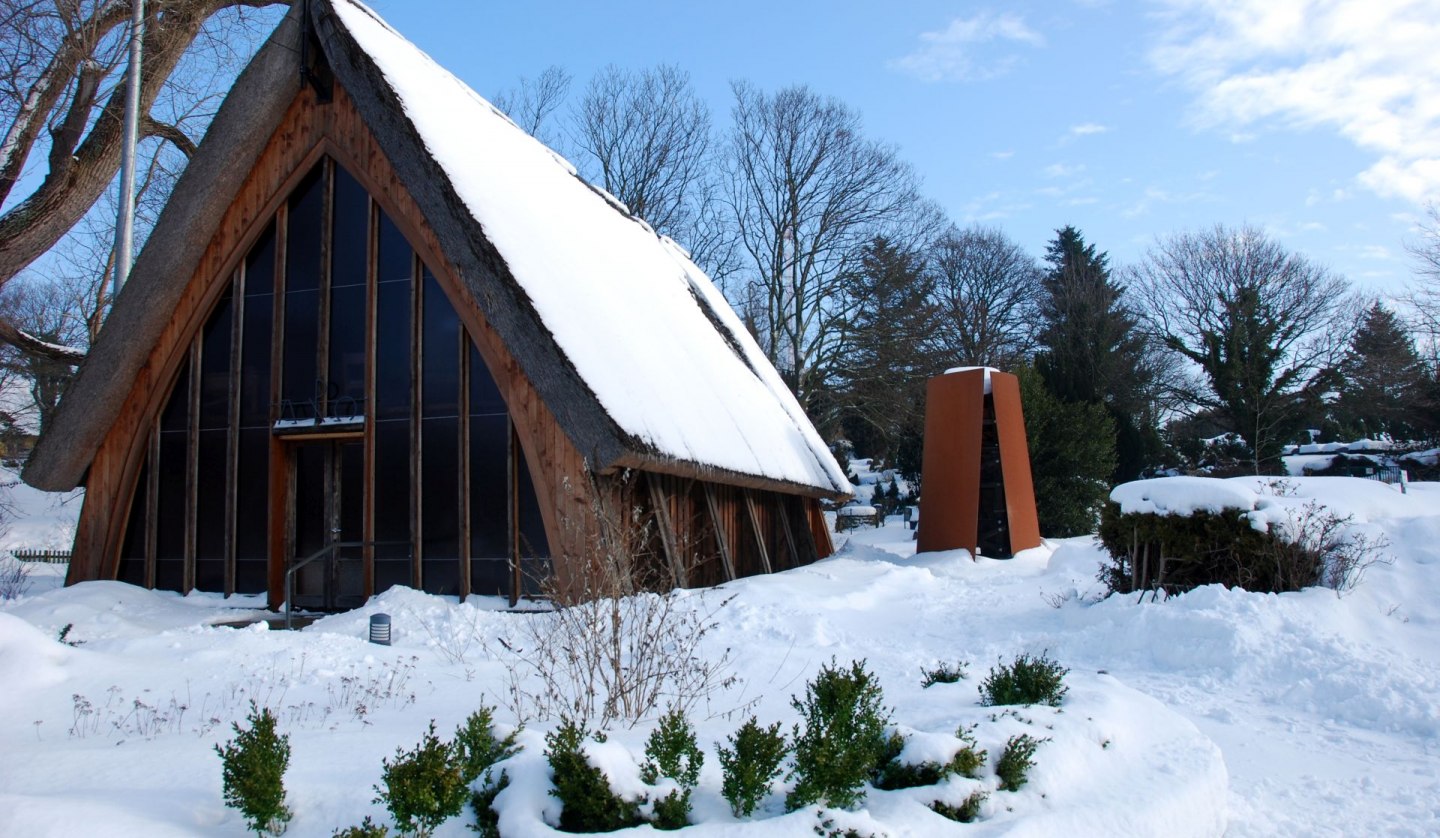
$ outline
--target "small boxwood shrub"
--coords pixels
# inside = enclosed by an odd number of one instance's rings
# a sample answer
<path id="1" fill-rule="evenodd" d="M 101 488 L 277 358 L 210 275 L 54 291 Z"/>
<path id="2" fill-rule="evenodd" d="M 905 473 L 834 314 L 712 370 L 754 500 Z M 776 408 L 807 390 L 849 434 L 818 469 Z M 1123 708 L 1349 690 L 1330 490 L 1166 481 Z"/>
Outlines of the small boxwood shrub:
<path id="1" fill-rule="evenodd" d="M 942 663 L 933 669 L 922 669 L 922 676 L 921 685 L 923 689 L 938 683 L 955 683 L 967 676 L 965 663 L 956 663 Z"/>
<path id="2" fill-rule="evenodd" d="M 497 779 L 487 771 L 485 782 L 481 788 L 473 792 L 471 800 L 477 821 L 470 828 L 485 838 L 500 838 L 498 813 L 493 808 L 496 798 L 509 784 L 509 775 L 502 769 Z"/>
<path id="3" fill-rule="evenodd" d="M 673 780 L 680 788 L 654 801 L 653 825 L 662 830 L 680 829 L 689 824 L 692 791 L 697 786 L 704 756 L 697 745 L 694 730 L 681 710 L 673 709 L 661 717 L 657 726 L 648 739 L 645 750 L 646 759 L 641 768 L 641 780 L 653 786 L 663 777 Z"/>
<path id="4" fill-rule="evenodd" d="M 999 664 L 991 670 L 979 689 L 983 704 L 988 706 L 1045 704 L 1058 707 L 1069 688 L 1063 684 L 1063 679 L 1068 670 L 1043 653 L 1037 657 L 1022 652 L 1010 665 Z"/>
<path id="5" fill-rule="evenodd" d="M 1044 740 L 1038 740 L 1026 734 L 1018 734 L 1008 740 L 997 765 L 996 774 L 999 779 L 999 789 L 1005 791 L 1017 791 L 1028 782 L 1028 772 L 1035 764 L 1032 758 L 1037 748 Z"/>
<path id="6" fill-rule="evenodd" d="M 361 824 L 334 831 L 331 838 L 388 838 L 390 832 L 386 826 L 375 824 L 370 817 L 366 816 Z"/>
<path id="7" fill-rule="evenodd" d="M 753 715 L 728 740 L 730 748 L 717 744 L 717 752 L 723 773 L 722 792 L 736 818 L 750 816 L 765 797 L 770 793 L 772 781 L 781 773 L 781 764 L 789 749 L 785 736 L 780 731 L 780 724 L 776 723 L 767 728 L 759 725 Z"/>
<path id="8" fill-rule="evenodd" d="M 888 758 L 875 773 L 871 783 L 878 789 L 893 790 L 935 785 L 949 777 L 958 775 L 978 779 L 979 770 L 984 764 L 987 756 L 985 750 L 977 750 L 975 742 L 968 730 L 962 728 L 958 735 L 962 742 L 962 748 L 947 762 L 924 761 L 920 763 L 907 763 L 900 761 L 899 756 L 905 742 L 898 734 L 892 737 Z"/>
<path id="9" fill-rule="evenodd" d="M 435 734 L 435 725 L 432 719 L 420 743 L 408 753 L 397 748 L 394 761 L 383 760 L 382 782 L 384 787 L 376 786 L 377 795 L 375 802 L 383 803 L 390 812 L 400 833 L 427 838 L 440 823 L 460 813 L 467 799 L 469 783 L 465 782 L 463 765 L 454 743 L 441 742 Z"/>
<path id="10" fill-rule="evenodd" d="M 546 745 L 545 755 L 552 770 L 554 787 L 550 793 L 561 801 L 562 807 L 559 829 L 569 832 L 603 832 L 643 824 L 637 802 L 623 800 L 610 789 L 606 775 L 587 761 L 583 746 L 588 733 L 584 727 L 562 716 L 561 724 L 545 737 Z"/>
<path id="11" fill-rule="evenodd" d="M 951 820 L 963 823 L 971 823 L 979 818 L 981 804 L 989 797 L 988 791 L 976 790 L 969 795 L 958 807 L 939 800 L 933 801 L 929 806 L 931 810 Z"/>
<path id="12" fill-rule="evenodd" d="M 224 799 L 227 805 L 240 811 L 245 817 L 248 827 L 261 836 L 283 834 L 292 815 L 285 803 L 283 776 L 288 767 L 290 749 L 288 735 L 276 734 L 276 718 L 268 708 L 258 709 L 252 700 L 247 720 L 250 728 L 242 730 L 239 723 L 231 723 L 235 738 L 223 746 L 215 745 L 214 749 L 222 760 L 222 783 Z"/>
<path id="13" fill-rule="evenodd" d="M 478 710 L 471 714 L 456 732 L 454 742 L 457 757 L 460 763 L 463 780 L 467 786 L 479 778 L 484 771 L 497 762 L 509 758 L 518 752 L 515 732 L 502 739 L 496 738 L 493 728 L 493 708 L 482 705 Z"/>
<path id="14" fill-rule="evenodd" d="M 793 810 L 815 803 L 837 808 L 851 808 L 865 799 L 864 785 L 884 757 L 888 743 L 885 733 L 892 712 L 883 706 L 883 693 L 874 675 L 866 671 L 864 660 L 852 662 L 848 669 L 834 665 L 833 658 L 831 666 L 823 666 L 814 681 L 807 684 L 805 698 L 792 698 L 792 704 L 802 717 L 804 725 L 794 727 L 794 765 L 791 775 L 797 783 L 786 799 L 787 809 Z"/>

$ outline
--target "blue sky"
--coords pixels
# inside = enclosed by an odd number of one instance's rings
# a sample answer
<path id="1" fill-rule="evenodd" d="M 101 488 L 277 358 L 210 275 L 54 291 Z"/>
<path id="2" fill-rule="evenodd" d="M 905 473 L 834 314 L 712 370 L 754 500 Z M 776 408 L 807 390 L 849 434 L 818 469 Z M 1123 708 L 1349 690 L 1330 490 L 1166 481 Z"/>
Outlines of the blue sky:
<path id="1" fill-rule="evenodd" d="M 574 75 L 573 100 L 596 69 L 610 63 L 634 69 L 670 62 L 687 70 L 721 130 L 729 126 L 730 80 L 747 79 L 768 91 L 796 83 L 836 97 L 862 113 L 868 136 L 894 144 L 923 178 L 926 192 L 958 223 L 996 225 L 1038 256 L 1056 227 L 1072 223 L 1119 265 L 1138 259 L 1157 236 L 1216 224 L 1260 226 L 1290 248 L 1332 268 L 1374 294 L 1401 292 L 1413 268 L 1404 250 L 1427 201 L 1440 199 L 1440 4 L 1429 0 L 1052 0 L 1045 2 L 731 2 L 695 4 L 644 2 L 487 3 L 458 0 L 371 0 L 371 5 L 411 40 L 487 97 L 556 64 Z"/>

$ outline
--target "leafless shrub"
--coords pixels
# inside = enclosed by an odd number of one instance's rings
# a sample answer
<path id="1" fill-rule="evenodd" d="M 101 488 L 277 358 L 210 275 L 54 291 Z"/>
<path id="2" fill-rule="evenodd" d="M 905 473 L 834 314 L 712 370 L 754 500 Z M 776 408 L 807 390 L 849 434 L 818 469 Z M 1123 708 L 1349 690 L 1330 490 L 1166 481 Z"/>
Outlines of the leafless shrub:
<path id="1" fill-rule="evenodd" d="M 22 596 L 28 591 L 30 584 L 30 569 L 27 564 L 7 554 L 0 555 L 0 601 L 17 599 Z"/>
<path id="2" fill-rule="evenodd" d="M 558 607 L 552 612 L 527 616 L 510 639 L 499 642 L 517 656 L 502 700 L 520 721 L 564 716 L 581 725 L 603 727 L 618 721 L 632 726 L 664 707 L 690 713 L 697 705 L 738 685 L 739 679 L 731 671 L 731 651 L 727 648 L 716 657 L 705 648 L 705 639 L 718 625 L 717 616 L 731 598 L 677 589 L 677 571 L 654 555 L 654 514 L 644 507 L 636 490 L 638 475 L 629 472 L 603 485 L 593 479 L 588 538 L 566 541 L 593 545 L 589 554 L 565 557 L 565 573 L 544 581 L 543 590 Z M 585 522 L 567 521 L 566 527 L 581 527 Z"/>
<path id="3" fill-rule="evenodd" d="M 1369 568 L 1378 564 L 1390 564 L 1394 560 L 1387 552 L 1390 542 L 1383 534 L 1375 535 L 1367 534 L 1353 525 L 1353 515 L 1341 516 L 1317 501 L 1312 500 L 1301 507 L 1289 509 L 1286 521 L 1271 525 L 1278 538 L 1272 541 L 1271 557 L 1279 570 L 1298 579 L 1308 578 L 1336 591 L 1338 597 L 1355 589 Z"/>

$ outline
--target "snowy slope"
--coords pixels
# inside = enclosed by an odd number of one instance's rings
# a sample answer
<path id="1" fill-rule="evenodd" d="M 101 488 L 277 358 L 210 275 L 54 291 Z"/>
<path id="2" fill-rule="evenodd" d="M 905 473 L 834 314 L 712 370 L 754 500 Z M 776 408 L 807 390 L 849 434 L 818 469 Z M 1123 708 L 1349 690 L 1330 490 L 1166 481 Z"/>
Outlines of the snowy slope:
<path id="1" fill-rule="evenodd" d="M 1209 587 L 1161 602 L 1097 598 L 1096 571 L 1102 557 L 1088 538 L 1055 542 L 1006 562 L 946 553 L 915 556 L 909 531 L 897 526 L 853 531 L 838 556 L 806 568 L 733 582 L 710 652 L 733 648 L 742 686 L 712 703 L 714 713 L 751 701 L 761 721 L 794 722 L 789 701 L 824 662 L 865 658 L 884 686 L 898 726 L 923 748 L 943 748 L 957 725 L 974 723 L 993 760 L 1006 737 L 1021 730 L 1045 735 L 1029 787 L 992 796 L 979 823 L 964 827 L 938 819 L 922 806 L 936 791 L 872 792 L 863 811 L 838 815 L 835 823 L 878 834 L 1171 835 L 1433 835 L 1440 831 L 1440 567 L 1440 487 L 1416 483 L 1400 501 L 1334 478 L 1310 478 L 1298 484 L 1294 496 L 1319 496 L 1389 537 L 1395 563 L 1373 568 L 1357 590 L 1342 598 L 1325 589 L 1269 596 Z M 143 591 L 112 581 L 62 590 L 42 584 L 25 600 L 0 605 L 0 810 L 0 835 L 118 834 L 242 836 L 244 823 L 220 801 L 219 762 L 211 750 L 252 699 L 276 708 L 295 752 L 287 784 L 297 814 L 289 835 L 318 836 L 384 811 L 372 801 L 382 758 L 416 742 L 431 717 L 447 732 L 482 701 L 499 705 L 502 725 L 515 722 L 501 701 L 508 654 L 496 641 L 529 617 L 499 613 L 488 600 L 462 605 L 401 588 L 297 633 L 211 626 L 249 613 L 258 603 Z M 1072 669 L 1063 713 L 1038 707 L 1012 716 L 978 706 L 976 686 L 995 660 L 1044 650 Z M 703 713 L 696 720 L 707 759 L 696 801 L 697 835 L 811 835 L 812 810 L 785 815 L 777 793 L 754 822 L 735 822 L 718 793 L 720 777 L 712 747 L 741 721 Z M 540 751 L 550 722 L 532 722 L 520 736 L 527 749 L 508 766 L 516 784 L 500 798 L 505 823 L 515 835 L 555 835 L 544 822 L 557 814 Z M 600 754 L 620 779 L 632 784 L 647 728 L 616 730 Z M 922 690 L 919 670 L 949 660 L 969 663 L 967 680 Z M 369 612 L 394 614 L 398 644 L 389 650 L 363 642 Z M 458 818 L 440 827 L 441 838 L 471 835 Z M 78 648 L 54 642 L 66 623 Z M 962 796 L 974 782 L 956 781 L 944 792 Z M 713 598 L 695 593 L 686 601 L 701 607 Z"/>

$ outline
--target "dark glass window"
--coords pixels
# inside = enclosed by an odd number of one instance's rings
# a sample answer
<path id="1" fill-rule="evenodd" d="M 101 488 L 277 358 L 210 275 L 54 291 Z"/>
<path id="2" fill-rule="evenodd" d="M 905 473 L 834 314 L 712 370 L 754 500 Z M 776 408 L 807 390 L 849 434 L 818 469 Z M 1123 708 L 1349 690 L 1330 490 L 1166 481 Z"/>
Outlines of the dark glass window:
<path id="1" fill-rule="evenodd" d="M 148 526 L 147 503 L 149 468 L 147 462 L 140 470 L 134 493 L 121 552 L 121 558 L 117 577 L 120 581 L 143 587 L 146 581 L 147 531 Z"/>
<path id="2" fill-rule="evenodd" d="M 283 419 L 315 419 L 313 401 L 316 395 L 316 355 L 318 343 L 319 290 L 301 291 L 288 291 L 285 295 L 285 317 L 284 358 L 281 395 Z"/>
<path id="3" fill-rule="evenodd" d="M 269 462 L 270 431 L 267 427 L 242 429 L 239 433 L 239 448 L 237 461 L 236 498 L 235 590 L 240 593 L 258 593 L 267 590 Z"/>
<path id="4" fill-rule="evenodd" d="M 306 176 L 289 198 L 289 216 L 287 230 L 285 292 L 319 289 L 320 284 L 322 243 L 321 239 L 324 191 L 324 165 L 322 160 Z"/>
<path id="5" fill-rule="evenodd" d="M 411 297 L 411 283 L 406 281 L 380 283 L 377 290 L 376 381 L 376 415 L 381 419 L 408 418 L 411 414 L 411 334 L 410 329 Z"/>
<path id="6" fill-rule="evenodd" d="M 273 294 L 245 296 L 242 335 L 240 397 L 240 425 L 246 428 L 269 427 L 270 416 L 271 342 L 273 331 Z"/>
<path id="7" fill-rule="evenodd" d="M 506 407 L 496 384 L 479 352 L 473 344 L 469 347 L 470 403 L 469 411 L 471 415 L 506 415 Z"/>
<path id="8" fill-rule="evenodd" d="M 423 557 L 422 578 L 425 590 L 434 593 L 454 594 L 458 592 L 459 566 L 459 498 L 458 419 L 453 417 L 426 419 L 422 421 L 422 509 Z"/>
<path id="9" fill-rule="evenodd" d="M 156 558 L 156 586 L 168 590 L 182 590 L 186 549 L 188 446 L 188 428 L 179 430 L 162 430 L 160 436 Z M 166 412 L 170 414 L 177 401 L 189 401 L 181 397 L 188 395 L 188 388 L 177 385 Z M 188 380 L 188 364 L 182 369 L 181 381 Z"/>
<path id="10" fill-rule="evenodd" d="M 470 450 L 471 554 L 474 559 L 508 559 L 510 554 L 508 543 L 509 513 L 509 471 L 508 454 L 510 435 L 508 418 L 504 415 L 472 415 L 470 419 Z"/>
<path id="11" fill-rule="evenodd" d="M 377 279 L 380 283 L 395 281 L 409 281 L 412 277 L 412 248 L 398 228 L 386 213 L 379 211 L 378 236 Z"/>
<path id="12" fill-rule="evenodd" d="M 331 287 L 362 286 L 366 284 L 367 241 L 369 218 L 369 197 L 363 188 L 347 171 L 337 165 L 334 169 L 335 184 L 334 189 L 331 254 L 332 258 Z"/>
<path id="13" fill-rule="evenodd" d="M 516 452 L 518 521 L 519 525 L 521 564 L 524 593 L 532 595 L 540 593 L 540 582 L 550 575 L 550 552 L 538 501 L 524 456 L 517 443 Z"/>
<path id="14" fill-rule="evenodd" d="M 375 443 L 374 530 L 377 543 L 376 554 L 387 558 L 408 560 L 410 555 L 411 480 L 410 467 L 410 424 L 408 420 L 377 421 L 375 432 Z"/>
<path id="15" fill-rule="evenodd" d="M 197 479 L 196 562 L 195 588 L 207 591 L 225 591 L 227 492 L 226 458 L 228 443 L 228 431 L 222 428 L 217 430 L 202 430 L 199 434 Z"/>
<path id="16" fill-rule="evenodd" d="M 255 296 L 274 293 L 275 252 L 276 229 L 273 220 L 265 229 L 247 254 L 245 262 L 245 296 Z"/>
<path id="17" fill-rule="evenodd" d="M 430 270 L 425 267 L 423 278 L 422 415 L 426 417 L 458 416 L 459 383 L 460 327 L 458 317 Z"/>
<path id="18" fill-rule="evenodd" d="M 229 426 L 230 365 L 231 345 L 233 331 L 232 314 L 233 309 L 231 289 L 227 288 L 205 326 L 202 335 L 201 349 L 200 406 L 199 427 L 203 429 L 223 429 Z"/>
<path id="19" fill-rule="evenodd" d="M 334 288 L 331 293 L 329 376 L 329 415 L 334 416 L 358 416 L 364 413 L 366 350 L 365 346 L 367 289 L 363 284 Z"/>

